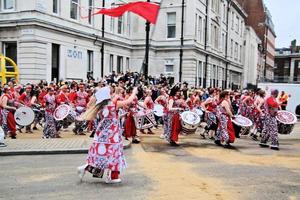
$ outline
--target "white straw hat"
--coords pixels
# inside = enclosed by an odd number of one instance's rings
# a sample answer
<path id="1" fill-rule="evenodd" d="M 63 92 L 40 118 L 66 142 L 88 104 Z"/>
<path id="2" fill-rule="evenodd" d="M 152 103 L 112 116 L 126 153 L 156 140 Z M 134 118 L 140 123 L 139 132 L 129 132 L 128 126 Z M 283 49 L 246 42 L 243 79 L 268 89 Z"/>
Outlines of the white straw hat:
<path id="1" fill-rule="evenodd" d="M 100 103 L 105 100 L 110 99 L 111 99 L 110 90 L 110 88 L 108 87 L 102 87 L 104 88 L 100 88 L 95 94 L 96 101 L 96 105 Z"/>

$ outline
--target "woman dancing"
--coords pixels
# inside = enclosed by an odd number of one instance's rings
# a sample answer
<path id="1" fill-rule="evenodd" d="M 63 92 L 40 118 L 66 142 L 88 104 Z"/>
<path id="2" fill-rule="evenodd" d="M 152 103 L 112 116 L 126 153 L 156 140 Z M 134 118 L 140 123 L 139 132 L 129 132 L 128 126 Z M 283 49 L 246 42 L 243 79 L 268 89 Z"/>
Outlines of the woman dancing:
<path id="1" fill-rule="evenodd" d="M 111 96 L 111 91 L 109 87 L 103 87 L 97 91 L 95 95 L 96 99 L 96 104 L 90 109 L 85 112 L 82 116 L 83 120 L 90 120 L 94 119 L 97 115 L 100 117 L 100 121 L 97 127 L 93 142 L 90 147 L 87 158 L 87 164 L 82 166 L 78 167 L 78 173 L 81 180 L 87 170 L 94 175 L 92 177 L 101 178 L 107 183 L 118 183 L 122 181 L 119 177 L 120 172 L 126 167 L 126 163 L 123 151 L 122 132 L 119 118 L 118 113 L 118 109 L 131 104 L 136 97 L 137 91 L 136 87 L 133 91 L 131 96 L 126 100 L 120 100 L 112 101 Z"/>

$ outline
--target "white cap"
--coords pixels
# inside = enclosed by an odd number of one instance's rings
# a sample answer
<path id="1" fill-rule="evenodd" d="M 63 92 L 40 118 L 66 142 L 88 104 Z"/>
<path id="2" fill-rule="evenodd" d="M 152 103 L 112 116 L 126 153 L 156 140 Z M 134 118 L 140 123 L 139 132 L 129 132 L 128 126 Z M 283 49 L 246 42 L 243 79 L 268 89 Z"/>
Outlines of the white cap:
<path id="1" fill-rule="evenodd" d="M 100 103 L 105 100 L 110 99 L 111 99 L 110 90 L 110 88 L 108 87 L 102 87 L 104 88 L 100 88 L 95 94 L 96 100 L 96 105 Z"/>

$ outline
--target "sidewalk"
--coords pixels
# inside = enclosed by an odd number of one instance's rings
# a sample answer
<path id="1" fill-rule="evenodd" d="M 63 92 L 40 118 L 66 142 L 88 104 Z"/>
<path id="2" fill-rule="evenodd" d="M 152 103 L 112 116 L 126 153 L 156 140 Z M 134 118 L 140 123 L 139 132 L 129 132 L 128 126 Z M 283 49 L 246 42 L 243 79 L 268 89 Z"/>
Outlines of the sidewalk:
<path id="1" fill-rule="evenodd" d="M 41 139 L 41 131 L 38 131 L 32 134 L 24 133 L 19 133 L 16 140 L 11 139 L 7 139 L 3 142 L 8 146 L 4 147 L 0 147 L 0 156 L 17 155 L 29 155 L 52 154 L 72 154 L 87 153 L 90 145 L 93 139 L 89 137 L 89 133 L 85 136 L 75 135 L 69 131 L 61 133 L 62 138 L 56 139 Z M 124 140 L 124 147 L 125 149 L 130 147 L 131 143 L 130 141 Z"/>

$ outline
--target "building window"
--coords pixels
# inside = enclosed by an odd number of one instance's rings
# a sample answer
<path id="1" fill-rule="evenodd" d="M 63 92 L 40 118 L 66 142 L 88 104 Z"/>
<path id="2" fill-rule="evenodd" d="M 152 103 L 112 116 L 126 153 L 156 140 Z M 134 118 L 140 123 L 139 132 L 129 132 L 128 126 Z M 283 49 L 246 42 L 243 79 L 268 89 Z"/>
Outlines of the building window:
<path id="1" fill-rule="evenodd" d="M 286 60 L 284 64 L 284 68 L 290 68 L 290 64 L 289 60 Z"/>
<path id="2" fill-rule="evenodd" d="M 238 44 L 236 41 L 234 49 L 234 59 L 237 60 L 238 60 Z"/>
<path id="3" fill-rule="evenodd" d="M 169 73 L 173 73 L 174 71 L 174 65 L 168 64 L 166 64 L 165 67 L 165 72 Z"/>
<path id="4" fill-rule="evenodd" d="M 128 56 L 126 59 L 126 70 L 129 71 L 130 71 L 130 58 Z"/>
<path id="5" fill-rule="evenodd" d="M 173 73 L 174 71 L 174 60 L 173 59 L 169 59 L 165 61 L 165 72 L 168 73 Z"/>
<path id="6" fill-rule="evenodd" d="M 217 14 L 220 14 L 220 0 L 217 0 L 215 6 L 215 10 Z"/>
<path id="7" fill-rule="evenodd" d="M 114 17 L 111 17 L 110 22 L 110 30 L 113 34 L 114 33 L 114 29 L 115 23 L 114 24 L 115 20 L 114 22 Z"/>
<path id="8" fill-rule="evenodd" d="M 176 36 L 176 13 L 167 13 L 167 38 L 175 38 Z"/>
<path id="9" fill-rule="evenodd" d="M 239 58 L 239 62 L 243 61 L 242 60 L 242 45 L 240 45 L 240 50 L 239 54 L 240 52 Z"/>
<path id="10" fill-rule="evenodd" d="M 110 54 L 109 68 L 109 71 L 111 74 L 114 69 L 114 55 Z"/>
<path id="11" fill-rule="evenodd" d="M 219 41 L 219 37 L 218 30 L 217 26 L 214 26 L 214 41 L 215 39 L 214 44 L 215 49 L 218 49 Z"/>
<path id="12" fill-rule="evenodd" d="M 234 18 L 235 20 L 234 16 L 235 18 L 234 13 L 233 11 L 232 13 L 231 20 L 232 18 L 231 24 L 231 28 L 233 31 L 234 27 Z"/>
<path id="13" fill-rule="evenodd" d="M 240 21 L 239 23 L 239 18 L 240 17 L 236 16 L 236 23 L 235 21 L 236 25 L 235 23 L 236 29 L 235 27 L 237 34 L 239 31 L 239 27 Z"/>
<path id="14" fill-rule="evenodd" d="M 93 75 L 94 67 L 94 58 L 93 51 L 88 50 L 87 52 L 88 56 L 88 68 L 87 66 L 88 72 L 89 74 Z"/>
<path id="15" fill-rule="evenodd" d="M 5 10 L 14 10 L 15 8 L 15 0 L 2 0 L 2 9 Z"/>
<path id="16" fill-rule="evenodd" d="M 17 42 L 4 42 L 3 45 L 3 53 L 5 56 L 10 58 L 11 59 L 17 64 Z"/>
<path id="17" fill-rule="evenodd" d="M 123 72 L 123 57 L 121 56 L 117 56 L 117 73 L 119 73 Z"/>
<path id="18" fill-rule="evenodd" d="M 199 42 L 203 41 L 202 40 L 202 30 L 203 26 L 202 28 L 203 24 L 202 18 L 200 15 L 198 18 L 198 25 L 197 29 L 198 27 L 197 33 Z"/>
<path id="19" fill-rule="evenodd" d="M 71 3 L 70 16 L 72 19 L 78 19 L 79 7 L 79 0 L 71 0 Z"/>
<path id="20" fill-rule="evenodd" d="M 223 20 L 225 23 L 226 19 L 226 13 L 227 15 L 226 11 L 227 12 L 226 8 L 226 4 L 224 2 L 223 7 Z"/>
<path id="21" fill-rule="evenodd" d="M 230 54 L 233 59 L 233 48 L 234 44 L 232 38 L 231 40 L 231 47 L 230 51 L 231 53 Z"/>
<path id="22" fill-rule="evenodd" d="M 53 0 L 53 13 L 58 14 L 59 10 L 59 0 Z"/>
<path id="23" fill-rule="evenodd" d="M 123 32 L 123 17 L 118 17 L 118 29 L 117 33 L 120 34 L 124 33 Z"/>
<path id="24" fill-rule="evenodd" d="M 130 28 L 131 22 L 131 14 L 129 13 L 127 13 L 127 28 L 126 32 L 127 30 L 127 35 L 130 36 L 130 34 L 131 28 L 130 30 L 131 26 Z"/>
<path id="25" fill-rule="evenodd" d="M 223 53 L 225 50 L 225 35 L 226 34 L 222 33 L 222 42 L 221 46 Z"/>
<path id="26" fill-rule="evenodd" d="M 214 41 L 215 35 L 215 30 L 213 24 L 211 24 L 211 46 L 214 47 L 215 45 L 214 46 L 215 39 Z"/>
<path id="27" fill-rule="evenodd" d="M 244 25 L 243 27 L 244 23 L 242 19 L 241 21 L 241 25 L 240 28 L 241 36 L 243 36 L 243 31 Z"/>
<path id="28" fill-rule="evenodd" d="M 94 4 L 93 0 L 89 0 L 88 15 L 88 23 L 91 24 L 92 24 L 92 13 Z"/>
<path id="29" fill-rule="evenodd" d="M 203 71 L 203 63 L 204 62 L 200 61 L 198 63 L 197 81 L 197 85 L 199 86 L 203 86 L 203 76 L 204 78 Z"/>

